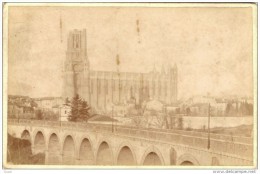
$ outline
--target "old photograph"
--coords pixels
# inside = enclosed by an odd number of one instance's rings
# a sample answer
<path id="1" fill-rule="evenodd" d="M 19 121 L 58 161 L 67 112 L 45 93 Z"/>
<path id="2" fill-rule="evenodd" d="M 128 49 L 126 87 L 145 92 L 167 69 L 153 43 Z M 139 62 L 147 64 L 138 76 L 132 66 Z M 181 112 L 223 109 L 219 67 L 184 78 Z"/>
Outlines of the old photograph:
<path id="1" fill-rule="evenodd" d="M 3 58 L 4 98 L 3 123 L 4 131 L 3 148 L 5 168 L 14 168 L 24 166 L 44 168 L 59 168 L 63 167 L 78 168 L 99 167 L 128 168 L 199 168 L 257 167 L 257 85 L 256 14 L 257 6 L 251 3 L 225 4 L 156 3 L 128 4 L 112 3 L 100 4 L 46 3 L 28 3 L 24 4 L 6 3 L 4 7 L 4 51 Z"/>

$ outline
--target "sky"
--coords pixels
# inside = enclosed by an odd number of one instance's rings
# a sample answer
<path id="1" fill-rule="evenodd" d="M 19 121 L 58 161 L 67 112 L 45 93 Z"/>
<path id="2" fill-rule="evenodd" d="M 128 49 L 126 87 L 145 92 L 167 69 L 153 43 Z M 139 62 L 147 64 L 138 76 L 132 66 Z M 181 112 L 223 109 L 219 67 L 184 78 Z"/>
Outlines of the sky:
<path id="1" fill-rule="evenodd" d="M 141 7 L 137 8 L 117 7 L 10 7 L 8 19 L 8 94 L 23 95 L 28 95 L 32 97 L 61 96 L 62 90 L 62 63 L 66 58 L 67 38 L 69 30 L 87 28 L 87 43 L 88 55 L 91 69 L 98 70 L 116 71 L 116 54 L 120 55 L 120 71 L 133 72 L 150 72 L 155 64 L 157 70 L 161 72 L 161 66 L 168 67 L 177 64 L 178 68 L 178 98 L 182 99 L 197 95 L 205 95 L 209 94 L 219 96 L 231 95 L 248 96 L 253 96 L 252 19 L 252 8 L 147 8 Z"/>

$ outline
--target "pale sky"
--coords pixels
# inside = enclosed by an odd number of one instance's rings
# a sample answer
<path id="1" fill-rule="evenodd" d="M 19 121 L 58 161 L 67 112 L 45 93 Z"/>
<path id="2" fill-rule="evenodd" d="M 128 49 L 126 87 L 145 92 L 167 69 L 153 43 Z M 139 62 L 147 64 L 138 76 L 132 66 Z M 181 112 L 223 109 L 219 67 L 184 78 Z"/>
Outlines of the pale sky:
<path id="1" fill-rule="evenodd" d="M 8 94 L 28 95 L 32 97 L 61 96 L 62 89 L 61 66 L 65 56 L 67 45 L 67 35 L 70 30 L 87 28 L 88 55 L 91 69 L 96 70 L 107 70 L 116 71 L 116 63 L 115 59 L 117 52 L 120 56 L 121 62 L 120 71 L 135 72 L 147 72 L 153 69 L 154 63 L 157 67 L 157 71 L 161 71 L 161 65 L 172 65 L 176 63 L 178 67 L 178 99 L 189 97 L 193 95 L 205 95 L 209 93 L 213 95 L 229 95 L 252 96 L 253 90 L 252 47 L 252 8 L 147 8 L 71 7 L 9 7 L 9 47 L 8 58 L 9 64 L 8 69 Z M 139 20 L 139 34 L 138 34 L 136 20 Z M 62 29 L 60 29 L 60 17 L 62 21 Z"/>

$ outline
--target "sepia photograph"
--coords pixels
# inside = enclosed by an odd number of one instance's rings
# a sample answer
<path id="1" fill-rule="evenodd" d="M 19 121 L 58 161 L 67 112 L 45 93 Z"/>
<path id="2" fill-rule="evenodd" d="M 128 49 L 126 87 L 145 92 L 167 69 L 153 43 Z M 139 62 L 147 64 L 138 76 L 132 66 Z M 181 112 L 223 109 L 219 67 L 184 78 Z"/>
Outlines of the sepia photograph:
<path id="1" fill-rule="evenodd" d="M 97 168 L 133 169 L 137 168 L 182 169 L 194 168 L 203 169 L 217 168 L 226 169 L 230 167 L 239 168 L 257 168 L 257 162 L 257 5 L 252 3 L 99 3 L 4 3 L 3 8 L 3 115 L 3 165 L 5 169 L 28 168 L 71 168 L 76 169 Z"/>

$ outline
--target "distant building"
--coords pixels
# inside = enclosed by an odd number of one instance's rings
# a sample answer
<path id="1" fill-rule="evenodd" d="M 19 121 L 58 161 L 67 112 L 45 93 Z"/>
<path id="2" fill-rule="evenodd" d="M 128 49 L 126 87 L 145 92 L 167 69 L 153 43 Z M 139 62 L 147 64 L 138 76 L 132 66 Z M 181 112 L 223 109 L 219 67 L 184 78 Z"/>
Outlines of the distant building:
<path id="1" fill-rule="evenodd" d="M 56 105 L 52 107 L 52 111 L 56 114 L 60 115 L 60 112 L 61 108 L 60 110 L 61 106 L 57 105 Z"/>
<path id="2" fill-rule="evenodd" d="M 21 118 L 19 119 L 26 118 L 34 118 L 34 112 L 35 108 L 32 103 L 33 103 L 33 101 L 30 97 L 26 96 L 14 95 L 8 95 L 8 117 L 11 118 Z"/>
<path id="3" fill-rule="evenodd" d="M 188 111 L 187 115 L 191 115 L 198 116 L 196 115 L 203 116 L 207 116 L 208 114 L 209 109 L 209 105 L 206 103 L 196 103 L 189 107 L 189 113 Z"/>
<path id="4" fill-rule="evenodd" d="M 148 102 L 147 101 L 145 109 L 148 110 L 153 110 L 162 112 L 164 108 L 164 104 L 161 102 L 157 100 L 152 100 Z"/>
<path id="5" fill-rule="evenodd" d="M 180 106 L 167 106 L 166 108 L 167 114 L 174 114 L 175 115 L 180 114 Z"/>
<path id="6" fill-rule="evenodd" d="M 185 103 L 189 105 L 196 104 L 200 103 L 205 104 L 205 103 L 213 105 L 216 104 L 216 99 L 214 97 L 206 96 L 195 96 L 191 98 L 186 101 Z"/>
<path id="7" fill-rule="evenodd" d="M 20 118 L 20 119 L 24 118 L 28 118 L 30 119 L 35 117 L 34 112 L 34 108 L 28 106 L 13 104 L 14 103 L 9 103 L 8 106 L 8 117 L 11 118 Z"/>
<path id="8" fill-rule="evenodd" d="M 121 117 L 125 117 L 127 113 L 127 105 L 125 104 L 117 104 L 113 105 L 113 116 Z"/>
<path id="9" fill-rule="evenodd" d="M 37 103 L 38 107 L 39 108 L 43 110 L 53 110 L 53 108 L 61 106 L 64 102 L 62 98 L 60 97 L 43 97 L 41 98 L 36 98 L 33 100 Z"/>
<path id="10" fill-rule="evenodd" d="M 19 107 L 18 105 L 12 103 L 8 103 L 8 117 L 14 118 L 18 118 L 18 114 L 19 115 L 23 113 L 23 107 Z"/>

